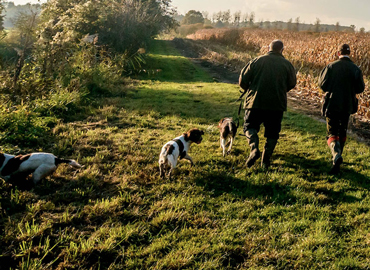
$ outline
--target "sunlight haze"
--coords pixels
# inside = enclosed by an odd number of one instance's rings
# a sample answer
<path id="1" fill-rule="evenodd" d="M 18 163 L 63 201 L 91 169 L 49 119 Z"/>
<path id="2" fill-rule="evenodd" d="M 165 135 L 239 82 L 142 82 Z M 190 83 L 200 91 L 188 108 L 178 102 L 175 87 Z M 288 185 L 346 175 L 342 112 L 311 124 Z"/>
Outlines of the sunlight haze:
<path id="1" fill-rule="evenodd" d="M 366 0 L 355 0 L 351 1 L 339 0 L 328 0 L 324 1 L 320 0 L 303 1 L 289 0 L 230 0 L 226 1 L 222 0 L 172 0 L 173 6 L 177 7 L 180 14 L 184 14 L 188 11 L 193 9 L 199 11 L 207 11 L 211 17 L 214 12 L 230 10 L 232 13 L 239 10 L 243 13 L 247 13 L 254 12 L 256 17 L 256 21 L 264 20 L 275 21 L 288 21 L 290 18 L 294 19 L 299 17 L 302 23 L 313 24 L 318 17 L 322 24 L 336 24 L 336 21 L 345 26 L 355 25 L 357 30 L 364 26 L 368 32 L 370 28 L 369 12 L 370 8 L 370 1 Z"/>

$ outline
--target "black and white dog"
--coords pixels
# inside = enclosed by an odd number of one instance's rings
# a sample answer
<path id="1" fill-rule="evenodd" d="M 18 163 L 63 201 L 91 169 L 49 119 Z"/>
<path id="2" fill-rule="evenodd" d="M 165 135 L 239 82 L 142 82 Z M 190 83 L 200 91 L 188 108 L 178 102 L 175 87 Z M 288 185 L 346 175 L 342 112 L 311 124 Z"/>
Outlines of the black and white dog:
<path id="1" fill-rule="evenodd" d="M 193 167 L 194 164 L 192 159 L 189 155 L 190 145 L 194 143 L 200 144 L 202 140 L 202 135 L 204 135 L 204 132 L 196 128 L 193 128 L 180 136 L 168 142 L 163 146 L 159 157 L 159 161 L 160 177 L 164 179 L 166 169 L 169 167 L 170 169 L 168 174 L 170 179 L 176 167 L 178 158 L 182 159 L 186 159 L 190 162 Z"/>
<path id="2" fill-rule="evenodd" d="M 220 146 L 223 150 L 223 156 L 225 156 L 225 149 L 228 143 L 229 143 L 229 147 L 226 153 L 226 154 L 230 154 L 233 143 L 234 140 L 237 132 L 238 127 L 233 120 L 233 118 L 225 118 L 221 119 L 218 125 L 218 126 L 220 133 Z"/>
<path id="3" fill-rule="evenodd" d="M 16 156 L 2 153 L 0 153 L 0 177 L 4 179 L 5 181 L 9 181 L 13 176 L 20 176 L 26 177 L 32 173 L 32 179 L 34 184 L 37 184 L 40 180 L 53 173 L 56 169 L 59 164 L 64 163 L 68 164 L 75 168 L 79 168 L 83 167 L 74 160 L 61 159 L 57 157 L 50 153 L 44 153 L 33 153 L 25 155 L 20 155 Z"/>

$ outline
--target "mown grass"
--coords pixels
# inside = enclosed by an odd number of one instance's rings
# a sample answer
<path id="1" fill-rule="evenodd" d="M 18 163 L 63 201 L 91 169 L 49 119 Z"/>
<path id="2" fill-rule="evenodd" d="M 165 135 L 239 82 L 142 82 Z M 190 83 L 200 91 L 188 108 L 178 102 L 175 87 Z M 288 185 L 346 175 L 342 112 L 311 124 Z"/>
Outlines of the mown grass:
<path id="1" fill-rule="evenodd" d="M 126 91 L 103 97 L 82 109 L 73 122 L 59 123 L 53 130 L 54 143 L 47 149 L 61 156 L 75 158 L 86 167 L 78 171 L 62 166 L 53 175 L 31 190 L 20 190 L 2 183 L 0 187 L 1 195 L 1 211 L 0 266 L 14 269 L 263 269 L 367 269 L 370 262 L 370 238 L 369 147 L 350 138 L 345 150 L 342 174 L 337 177 L 328 175 L 330 156 L 325 140 L 325 124 L 290 110 L 285 114 L 281 138 L 275 152 L 272 168 L 264 172 L 258 165 L 251 169 L 244 168 L 245 159 L 249 152 L 245 138 L 238 136 L 231 155 L 224 158 L 219 147 L 218 120 L 225 116 L 236 116 L 238 104 L 232 102 L 238 97 L 238 86 L 229 84 L 213 83 L 211 78 L 173 50 L 170 42 L 157 41 L 148 60 L 150 69 L 159 71 L 145 74 L 133 81 Z M 172 181 L 159 179 L 157 162 L 160 149 L 164 143 L 192 127 L 202 128 L 206 133 L 201 145 L 193 145 L 190 154 L 197 165 L 192 168 L 187 162 L 179 161 L 179 173 Z"/>

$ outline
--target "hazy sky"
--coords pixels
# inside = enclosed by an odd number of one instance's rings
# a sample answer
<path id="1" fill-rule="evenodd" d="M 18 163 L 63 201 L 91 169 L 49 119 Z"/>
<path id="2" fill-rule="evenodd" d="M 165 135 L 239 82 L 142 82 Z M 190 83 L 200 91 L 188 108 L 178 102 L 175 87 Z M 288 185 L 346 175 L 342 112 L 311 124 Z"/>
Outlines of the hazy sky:
<path id="1" fill-rule="evenodd" d="M 177 7 L 179 13 L 183 14 L 192 9 L 199 11 L 208 11 L 211 16 L 214 12 L 230 10 L 232 13 L 239 10 L 245 13 L 255 12 L 256 21 L 265 20 L 275 21 L 276 20 L 287 21 L 291 18 L 295 21 L 295 18 L 300 17 L 300 21 L 306 23 L 314 23 L 318 17 L 323 24 L 336 24 L 337 21 L 342 25 L 348 26 L 352 24 L 356 26 L 357 30 L 364 26 L 368 32 L 370 29 L 370 0 L 281 0 L 172 0 L 173 6 Z M 12 0 L 16 5 L 28 3 L 37 3 L 40 1 L 34 0 Z"/>
<path id="2" fill-rule="evenodd" d="M 338 22 L 344 26 L 355 25 L 357 30 L 362 27 L 365 27 L 367 31 L 370 30 L 370 0 L 281 0 L 172 0 L 173 6 L 177 7 L 179 13 L 184 14 L 188 11 L 193 9 L 199 11 L 208 11 L 211 16 L 214 12 L 230 10 L 232 13 L 239 10 L 245 13 L 255 12 L 256 22 L 262 19 L 273 21 L 278 20 L 283 21 L 287 21 L 291 18 L 295 21 L 295 18 L 300 17 L 300 21 L 306 23 L 314 23 L 318 17 L 323 24 L 335 24 Z"/>
<path id="3" fill-rule="evenodd" d="M 7 0 L 7 2 L 14 2 L 15 5 L 23 5 L 27 3 L 30 3 L 34 4 L 38 3 L 47 2 L 44 0 L 40 1 L 36 0 Z"/>

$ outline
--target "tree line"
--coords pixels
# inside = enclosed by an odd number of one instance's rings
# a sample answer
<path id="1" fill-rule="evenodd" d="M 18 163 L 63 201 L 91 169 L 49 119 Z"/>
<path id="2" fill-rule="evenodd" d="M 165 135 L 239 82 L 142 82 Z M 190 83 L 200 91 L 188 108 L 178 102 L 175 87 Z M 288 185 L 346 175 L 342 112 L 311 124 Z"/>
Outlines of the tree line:
<path id="1" fill-rule="evenodd" d="M 232 13 L 229 10 L 216 12 L 211 15 L 206 11 L 189 10 L 185 15 L 176 14 L 175 17 L 182 25 L 199 24 L 203 24 L 217 28 L 228 27 L 243 27 L 269 29 L 276 29 L 294 31 L 310 31 L 315 32 L 338 31 L 353 32 L 357 29 L 355 25 L 345 26 L 341 26 L 338 21 L 335 25 L 321 24 L 321 19 L 317 18 L 314 23 L 308 24 L 301 21 L 300 17 L 292 18 L 285 22 L 283 21 L 270 21 L 261 19 L 257 21 L 256 16 L 254 12 L 246 13 L 239 11 Z M 361 27 L 358 32 L 365 32 L 365 28 Z"/>

